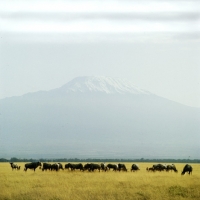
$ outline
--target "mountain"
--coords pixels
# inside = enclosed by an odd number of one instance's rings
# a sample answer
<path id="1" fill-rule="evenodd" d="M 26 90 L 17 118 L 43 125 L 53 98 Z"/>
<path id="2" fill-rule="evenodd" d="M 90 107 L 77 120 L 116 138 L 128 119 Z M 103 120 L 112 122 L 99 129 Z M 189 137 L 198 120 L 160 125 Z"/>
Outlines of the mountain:
<path id="1" fill-rule="evenodd" d="M 200 149 L 199 143 L 200 135 L 200 109 L 187 106 L 168 100 L 141 89 L 126 81 L 105 77 L 78 77 L 59 88 L 48 91 L 41 91 L 34 93 L 29 93 L 22 96 L 7 98 L 0 100 L 0 117 L 1 121 L 0 146 L 0 157 L 43 158 L 140 158 L 189 158 L 200 158 L 198 153 Z"/>
<path id="2" fill-rule="evenodd" d="M 149 94 L 149 92 L 140 89 L 131 83 L 127 81 L 122 80 L 118 78 L 112 79 L 114 78 L 108 77 L 77 77 L 65 85 L 60 88 L 59 91 L 62 91 L 68 93 L 75 92 L 88 93 L 95 92 L 95 93 L 99 92 L 107 94 Z"/>

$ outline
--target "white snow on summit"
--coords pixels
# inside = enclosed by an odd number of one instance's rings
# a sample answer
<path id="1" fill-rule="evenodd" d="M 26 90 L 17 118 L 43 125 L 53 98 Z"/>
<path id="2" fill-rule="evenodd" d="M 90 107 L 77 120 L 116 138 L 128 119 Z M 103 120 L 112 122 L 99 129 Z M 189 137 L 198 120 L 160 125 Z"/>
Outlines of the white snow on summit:
<path id="1" fill-rule="evenodd" d="M 79 92 L 83 93 L 92 92 L 102 92 L 108 94 L 113 94 L 117 93 L 124 94 L 130 93 L 128 94 L 150 94 L 150 92 L 143 90 L 137 87 L 133 84 L 127 81 L 122 80 L 118 78 L 114 78 L 98 76 L 85 76 L 83 77 L 78 77 L 69 82 L 65 85 L 60 88 L 61 89 L 65 92 L 67 93 L 72 92 Z"/>

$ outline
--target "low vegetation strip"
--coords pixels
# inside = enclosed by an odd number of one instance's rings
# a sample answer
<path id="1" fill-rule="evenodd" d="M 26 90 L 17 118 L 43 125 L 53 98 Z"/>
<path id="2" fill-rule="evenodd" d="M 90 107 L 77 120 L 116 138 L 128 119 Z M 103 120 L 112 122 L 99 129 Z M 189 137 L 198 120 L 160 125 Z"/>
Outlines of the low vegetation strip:
<path id="1" fill-rule="evenodd" d="M 111 158 L 101 159 L 90 158 L 84 159 L 72 158 L 66 159 L 68 158 L 49 159 L 42 158 L 41 157 L 40 162 L 107 162 L 105 163 L 112 162 L 142 162 L 159 163 L 200 163 L 200 159 L 166 159 L 147 159 L 143 158 L 135 159 L 115 159 Z M 31 159 L 19 158 L 13 157 L 9 159 L 4 158 L 0 158 L 0 162 L 36 162 L 39 160 L 30 158 Z"/>
<path id="2" fill-rule="evenodd" d="M 87 170 L 83 171 L 82 170 L 60 169 L 59 171 L 53 170 L 42 170 L 39 164 L 35 171 L 30 169 L 24 172 L 24 167 L 26 163 L 15 163 L 21 166 L 20 170 L 16 169 L 12 169 L 10 163 L 0 163 L 0 186 L 1 190 L 0 195 L 0 200 L 34 200 L 38 199 L 51 200 L 80 199 L 109 199 L 113 200 L 122 199 L 150 200 L 161 199 L 169 200 L 176 199 L 195 200 L 200 199 L 200 194 L 199 190 L 200 186 L 200 164 L 190 164 L 193 168 L 192 176 L 187 173 L 180 175 L 185 165 L 186 164 L 178 163 L 175 165 L 178 172 L 170 171 L 155 171 L 157 172 L 148 171 L 147 168 L 151 168 L 155 163 L 138 163 L 140 170 L 131 171 L 132 163 L 125 163 L 126 169 L 128 170 L 116 171 L 111 170 L 109 171 L 97 170 L 91 171 Z M 63 169 L 67 163 L 62 162 Z M 82 163 L 83 167 L 87 163 Z M 93 163 L 97 165 L 101 163 Z"/>

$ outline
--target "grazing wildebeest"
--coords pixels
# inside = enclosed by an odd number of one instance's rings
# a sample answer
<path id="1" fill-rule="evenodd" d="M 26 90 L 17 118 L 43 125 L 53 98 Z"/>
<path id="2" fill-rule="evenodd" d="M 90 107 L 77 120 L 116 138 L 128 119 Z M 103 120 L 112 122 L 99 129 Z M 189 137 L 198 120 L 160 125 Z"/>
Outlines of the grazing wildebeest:
<path id="1" fill-rule="evenodd" d="M 72 170 L 72 164 L 70 163 L 66 164 L 65 165 L 65 169 L 68 169 L 68 171 L 70 167 Z"/>
<path id="2" fill-rule="evenodd" d="M 25 164 L 24 172 L 25 170 L 26 172 L 28 168 L 31 169 L 33 169 L 35 172 L 35 170 L 38 166 L 42 166 L 41 162 L 31 162 L 33 163 L 29 163 Z"/>
<path id="3" fill-rule="evenodd" d="M 101 163 L 100 166 L 102 171 L 107 171 L 107 165 L 106 167 L 105 163 Z"/>
<path id="4" fill-rule="evenodd" d="M 155 171 L 163 171 L 167 169 L 165 165 L 161 164 L 157 164 L 153 165 L 154 172 Z"/>
<path id="5" fill-rule="evenodd" d="M 57 163 L 55 163 L 51 165 L 51 172 L 52 170 L 55 171 L 53 170 L 58 171 L 59 169 L 59 164 Z"/>
<path id="6" fill-rule="evenodd" d="M 90 171 L 99 170 L 100 173 L 101 168 L 102 167 L 98 164 L 91 163 L 90 167 Z"/>
<path id="7" fill-rule="evenodd" d="M 83 171 L 84 170 L 83 165 L 82 163 L 77 163 L 79 164 L 73 164 L 72 167 L 73 170 L 78 169 L 81 171 Z"/>
<path id="8" fill-rule="evenodd" d="M 132 164 L 131 169 L 131 171 L 135 171 L 140 170 L 138 165 L 136 164 Z"/>
<path id="9" fill-rule="evenodd" d="M 178 170 L 177 170 L 175 165 L 173 164 L 169 165 L 166 166 L 166 171 L 171 171 L 178 172 Z"/>
<path id="10" fill-rule="evenodd" d="M 69 168 L 73 171 L 77 169 L 79 169 L 81 171 L 82 170 L 83 172 L 84 169 L 82 164 L 81 163 L 75 164 L 67 163 L 69 164 L 65 164 L 65 169 L 69 169 Z"/>
<path id="11" fill-rule="evenodd" d="M 108 164 L 107 167 L 108 170 L 113 169 L 113 171 L 117 171 L 118 169 L 118 168 L 117 164 Z"/>
<path id="12" fill-rule="evenodd" d="M 97 169 L 97 171 L 98 169 L 100 173 L 101 166 L 99 164 L 89 163 L 91 164 L 88 163 L 84 165 L 84 170 L 93 171 Z"/>
<path id="13" fill-rule="evenodd" d="M 181 175 L 183 175 L 187 172 L 190 176 L 190 172 L 192 175 L 192 170 L 193 170 L 192 166 L 188 164 L 187 163 L 184 167 L 182 172 Z"/>
<path id="14" fill-rule="evenodd" d="M 127 169 L 125 165 L 126 164 L 123 164 L 119 163 L 118 166 L 118 170 L 121 171 L 122 170 L 123 171 L 127 171 Z"/>
<path id="15" fill-rule="evenodd" d="M 84 165 L 84 170 L 86 170 L 90 171 L 91 166 L 92 165 L 88 163 Z"/>
<path id="16" fill-rule="evenodd" d="M 43 163 L 43 166 L 42 171 L 47 170 L 51 170 L 51 164 L 47 163 Z"/>
<path id="17" fill-rule="evenodd" d="M 12 170 L 15 169 L 20 170 L 20 166 L 18 166 L 18 165 L 14 163 L 10 163 Z"/>

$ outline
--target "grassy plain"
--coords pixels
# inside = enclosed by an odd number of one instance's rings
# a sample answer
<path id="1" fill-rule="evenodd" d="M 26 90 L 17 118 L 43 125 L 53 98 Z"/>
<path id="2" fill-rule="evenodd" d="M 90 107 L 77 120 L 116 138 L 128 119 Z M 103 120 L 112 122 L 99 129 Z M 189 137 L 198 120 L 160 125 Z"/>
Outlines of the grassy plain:
<path id="1" fill-rule="evenodd" d="M 116 172 L 112 171 L 106 172 L 82 172 L 78 171 L 74 172 L 67 170 L 57 172 L 53 171 L 48 171 L 44 172 L 37 167 L 36 172 L 29 170 L 26 172 L 23 171 L 24 163 L 16 163 L 21 166 L 21 170 L 18 171 L 12 170 L 9 163 L 0 163 L 0 200 L 36 200 L 40 199 L 45 200 L 80 200 L 84 199 L 91 200 L 99 200 L 103 199 L 114 200 L 121 200 L 125 199 L 130 200 L 178 200 L 200 200 L 200 164 L 191 164 L 193 167 L 193 171 L 192 175 L 187 175 L 181 176 L 181 172 L 185 164 L 176 164 L 179 173 L 171 172 L 147 172 L 145 167 L 151 167 L 153 163 L 138 163 L 141 170 L 137 172 L 130 172 L 131 163 L 125 163 L 128 169 L 128 172 Z"/>

